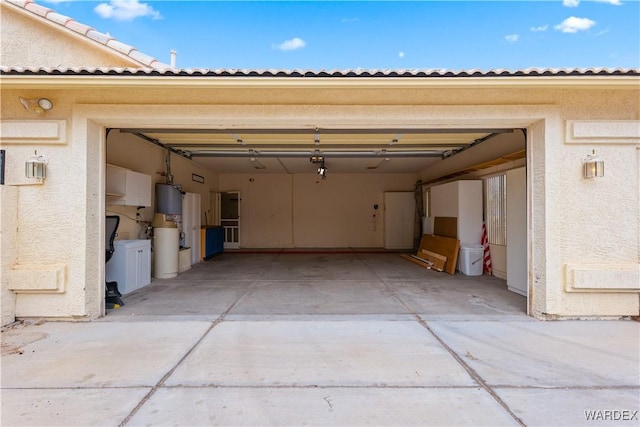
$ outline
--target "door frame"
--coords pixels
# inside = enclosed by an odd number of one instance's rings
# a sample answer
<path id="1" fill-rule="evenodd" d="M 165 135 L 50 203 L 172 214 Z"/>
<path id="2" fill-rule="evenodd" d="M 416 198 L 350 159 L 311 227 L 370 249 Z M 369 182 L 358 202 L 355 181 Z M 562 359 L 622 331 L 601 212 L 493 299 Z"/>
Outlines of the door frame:
<path id="1" fill-rule="evenodd" d="M 240 249 L 241 217 L 241 198 L 240 191 L 223 191 L 218 193 L 220 200 L 219 204 L 220 208 L 218 212 L 220 216 L 219 223 L 223 228 L 224 244 L 224 249 Z M 237 194 L 237 206 L 238 218 L 222 218 L 222 212 L 224 211 L 222 203 L 222 194 Z M 225 225 L 224 221 L 231 222 L 235 222 L 235 225 Z"/>

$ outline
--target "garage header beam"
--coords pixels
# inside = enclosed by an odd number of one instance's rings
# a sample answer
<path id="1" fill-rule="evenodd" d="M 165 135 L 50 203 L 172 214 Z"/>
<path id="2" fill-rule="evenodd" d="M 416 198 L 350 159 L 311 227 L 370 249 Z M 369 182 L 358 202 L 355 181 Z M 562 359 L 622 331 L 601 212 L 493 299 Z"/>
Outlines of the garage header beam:
<path id="1" fill-rule="evenodd" d="M 321 128 L 289 128 L 285 129 L 275 128 L 235 128 L 201 129 L 135 128 L 128 128 L 120 129 L 121 132 L 130 133 L 156 133 L 179 134 L 229 134 L 233 133 L 252 134 L 307 134 L 312 135 L 321 134 L 332 134 L 336 135 L 343 134 L 347 135 L 358 134 L 366 135 L 367 134 L 447 134 L 486 133 L 490 134 L 503 133 L 511 133 L 514 129 L 437 129 L 431 128 L 427 129 L 417 128 L 347 128 L 343 129 L 337 128 Z"/>

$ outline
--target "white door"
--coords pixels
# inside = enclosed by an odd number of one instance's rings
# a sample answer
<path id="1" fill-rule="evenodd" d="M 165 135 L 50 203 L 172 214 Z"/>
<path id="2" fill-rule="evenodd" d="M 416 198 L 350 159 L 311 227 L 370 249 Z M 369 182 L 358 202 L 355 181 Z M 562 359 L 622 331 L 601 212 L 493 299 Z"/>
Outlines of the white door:
<path id="1" fill-rule="evenodd" d="M 220 224 L 223 228 L 224 232 L 224 248 L 240 248 L 240 214 L 240 193 L 236 191 L 234 192 L 226 192 L 220 193 Z"/>
<path id="2" fill-rule="evenodd" d="M 191 227 L 190 234 L 191 232 L 191 261 L 192 265 L 201 261 L 200 247 L 200 243 L 201 211 L 201 198 L 200 194 L 192 193 Z"/>
<path id="3" fill-rule="evenodd" d="M 509 290 L 524 296 L 528 296 L 528 285 L 527 281 L 528 275 L 527 267 L 528 263 L 527 254 L 527 220 L 526 197 L 526 171 L 524 167 L 506 172 L 507 190 L 507 216 L 507 286 Z"/>
<path id="4" fill-rule="evenodd" d="M 385 249 L 412 249 L 414 244 L 415 197 L 413 192 L 384 192 L 385 238 Z"/>
<path id="5" fill-rule="evenodd" d="M 185 246 L 191 248 L 191 264 L 193 265 L 201 261 L 200 250 L 200 231 L 201 221 L 200 217 L 201 207 L 201 198 L 200 194 L 194 193 L 185 193 L 183 197 L 183 212 L 182 225 L 185 238 Z"/>

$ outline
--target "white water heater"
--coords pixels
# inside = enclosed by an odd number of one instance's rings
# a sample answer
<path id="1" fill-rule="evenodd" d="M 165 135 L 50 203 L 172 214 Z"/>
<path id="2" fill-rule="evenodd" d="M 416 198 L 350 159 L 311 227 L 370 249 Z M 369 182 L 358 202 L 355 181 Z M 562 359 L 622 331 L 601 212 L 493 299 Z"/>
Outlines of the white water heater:
<path id="1" fill-rule="evenodd" d="M 154 228 L 153 234 L 154 244 L 153 242 L 154 262 L 154 278 L 164 279 L 176 277 L 178 275 L 179 259 L 179 230 L 176 226 L 172 228 Z"/>

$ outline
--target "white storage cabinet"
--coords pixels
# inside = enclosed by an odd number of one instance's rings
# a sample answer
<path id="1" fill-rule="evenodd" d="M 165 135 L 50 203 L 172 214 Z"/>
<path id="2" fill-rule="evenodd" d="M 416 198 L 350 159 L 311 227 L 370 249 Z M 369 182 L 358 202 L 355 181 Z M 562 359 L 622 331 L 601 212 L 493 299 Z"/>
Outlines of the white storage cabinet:
<path id="1" fill-rule="evenodd" d="M 106 185 L 107 205 L 143 206 L 147 207 L 151 206 L 151 197 L 152 189 L 151 176 L 114 165 L 107 164 Z"/>
<path id="2" fill-rule="evenodd" d="M 430 191 L 431 207 L 431 213 L 432 217 L 453 217 L 457 218 L 457 237 L 460 241 L 460 246 L 467 246 L 481 243 L 482 233 L 483 211 L 483 199 L 482 180 L 460 180 L 444 184 L 431 187 Z"/>
<path id="3" fill-rule="evenodd" d="M 112 257 L 106 265 L 106 281 L 114 281 L 118 283 L 118 290 L 124 295 L 150 284 L 151 282 L 151 251 L 150 240 L 116 240 L 114 243 L 114 252 Z"/>
<path id="4" fill-rule="evenodd" d="M 201 196 L 197 193 L 188 193 L 188 192 L 183 195 L 182 207 L 182 225 L 183 227 L 182 231 L 185 235 L 185 246 L 191 248 L 191 265 L 195 264 L 201 261 L 200 246 L 201 212 Z"/>

